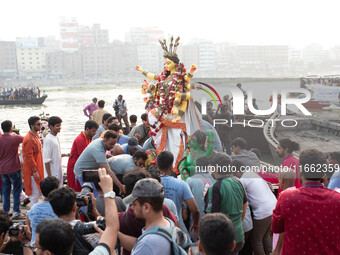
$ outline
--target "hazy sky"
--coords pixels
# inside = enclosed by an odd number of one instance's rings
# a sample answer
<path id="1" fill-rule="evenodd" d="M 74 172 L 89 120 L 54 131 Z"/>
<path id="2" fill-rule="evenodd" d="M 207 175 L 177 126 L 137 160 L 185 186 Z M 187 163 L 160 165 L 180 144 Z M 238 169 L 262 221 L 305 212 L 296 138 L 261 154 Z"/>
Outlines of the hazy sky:
<path id="1" fill-rule="evenodd" d="M 0 40 L 13 40 L 17 37 L 28 36 L 45 36 L 52 35 L 59 39 L 59 20 L 60 16 L 77 17 L 79 24 L 88 25 L 95 23 L 100 23 L 103 29 L 109 29 L 111 40 L 115 39 L 124 40 L 124 34 L 131 27 L 138 26 L 142 27 L 157 26 L 165 31 L 165 35 L 170 34 L 181 36 L 183 42 L 188 41 L 193 37 L 211 40 L 215 42 L 227 41 L 242 44 L 288 44 L 298 48 L 311 43 L 318 43 L 328 48 L 335 45 L 340 44 L 340 35 L 338 26 L 340 18 L 339 9 L 340 1 L 287 0 L 283 1 L 273 0 L 211 0 L 207 1 L 179 0 L 166 1 L 158 0 L 62 0 L 55 1 L 47 0 L 0 0 L 1 13 L 0 18 Z"/>

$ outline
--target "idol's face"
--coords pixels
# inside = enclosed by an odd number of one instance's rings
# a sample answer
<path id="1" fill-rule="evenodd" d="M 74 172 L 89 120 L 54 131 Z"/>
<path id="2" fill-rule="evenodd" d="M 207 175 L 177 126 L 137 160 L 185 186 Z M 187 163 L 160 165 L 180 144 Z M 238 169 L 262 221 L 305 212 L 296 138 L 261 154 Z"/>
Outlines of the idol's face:
<path id="1" fill-rule="evenodd" d="M 169 71 L 171 72 L 175 70 L 176 66 L 176 64 L 172 61 L 170 59 L 166 58 L 165 61 L 164 65 L 168 72 Z"/>

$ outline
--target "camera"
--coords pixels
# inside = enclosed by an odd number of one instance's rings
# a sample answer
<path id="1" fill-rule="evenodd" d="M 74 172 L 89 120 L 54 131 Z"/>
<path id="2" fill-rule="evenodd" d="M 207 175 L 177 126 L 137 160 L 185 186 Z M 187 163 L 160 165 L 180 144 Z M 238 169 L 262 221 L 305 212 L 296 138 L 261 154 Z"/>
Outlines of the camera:
<path id="1" fill-rule="evenodd" d="M 120 113 L 119 112 L 119 106 L 117 105 L 113 107 L 116 114 Z"/>
<path id="2" fill-rule="evenodd" d="M 78 207 L 87 206 L 87 204 L 85 198 L 86 197 L 88 198 L 89 204 L 92 200 L 91 201 L 91 196 L 87 195 L 87 193 L 93 192 L 93 188 L 91 184 L 92 183 L 85 182 L 82 187 L 81 192 L 77 195 L 76 199 L 76 203 Z"/>
<path id="3" fill-rule="evenodd" d="M 85 223 L 80 224 L 78 229 L 80 234 L 83 235 L 85 235 L 95 233 L 97 232 L 94 227 L 95 223 L 96 223 L 99 228 L 104 231 L 106 227 L 105 217 L 100 219 L 99 219 L 94 223 L 95 222 Z"/>
<path id="4" fill-rule="evenodd" d="M 17 236 L 19 235 L 19 231 L 21 228 L 24 234 L 24 229 L 23 227 L 24 223 L 22 222 L 17 222 L 19 223 L 15 223 L 11 226 L 9 228 L 8 232 L 10 236 Z"/>

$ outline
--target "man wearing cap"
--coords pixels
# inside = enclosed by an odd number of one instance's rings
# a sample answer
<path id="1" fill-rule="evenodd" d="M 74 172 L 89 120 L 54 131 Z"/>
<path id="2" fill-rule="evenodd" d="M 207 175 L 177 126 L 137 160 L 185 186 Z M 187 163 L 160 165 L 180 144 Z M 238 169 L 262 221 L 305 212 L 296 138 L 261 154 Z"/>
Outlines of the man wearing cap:
<path id="1" fill-rule="evenodd" d="M 122 145 L 123 154 L 128 154 L 132 156 L 136 151 L 139 151 L 144 149 L 139 145 L 138 144 L 138 139 L 135 137 L 130 137 L 128 140 L 128 142 Z"/>
<path id="2" fill-rule="evenodd" d="M 97 98 L 93 98 L 91 103 L 88 105 L 83 109 L 84 115 L 88 117 L 90 121 L 91 119 L 92 121 L 92 116 L 94 111 L 98 110 L 99 106 L 97 104 Z"/>
<path id="3" fill-rule="evenodd" d="M 138 181 L 135 185 L 131 194 L 125 198 L 123 200 L 125 204 L 131 204 L 131 206 L 137 219 L 145 220 L 145 227 L 142 231 L 145 236 L 143 238 L 136 242 L 132 250 L 131 255 L 147 254 L 149 255 L 158 254 L 171 255 L 171 246 L 169 241 L 159 234 L 152 233 L 145 235 L 148 231 L 152 231 L 153 227 L 161 227 L 168 229 L 174 227 L 174 223 L 163 215 L 164 188 L 156 179 L 146 178 Z"/>

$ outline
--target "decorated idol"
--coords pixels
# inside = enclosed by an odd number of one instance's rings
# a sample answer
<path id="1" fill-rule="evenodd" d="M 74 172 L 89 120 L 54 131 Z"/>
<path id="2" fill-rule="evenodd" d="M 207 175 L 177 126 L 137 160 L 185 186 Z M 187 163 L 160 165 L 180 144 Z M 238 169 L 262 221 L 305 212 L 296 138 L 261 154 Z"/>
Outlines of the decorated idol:
<path id="1" fill-rule="evenodd" d="M 150 124 L 150 133 L 153 137 L 158 153 L 164 150 L 170 151 L 174 154 L 175 160 L 174 165 L 174 169 L 178 174 L 177 166 L 184 153 L 184 144 L 188 142 L 187 140 L 182 138 L 181 133 L 192 135 L 195 131 L 200 129 L 200 125 L 198 116 L 195 110 L 194 104 L 190 97 L 190 81 L 196 69 L 196 65 L 192 65 L 188 74 L 182 62 L 181 63 L 177 55 L 177 50 L 179 43 L 179 37 L 175 40 L 171 36 L 169 47 L 167 45 L 166 40 L 159 41 L 164 51 L 164 69 L 162 73 L 158 75 L 148 72 L 137 66 L 136 69 L 149 79 L 156 81 L 154 84 L 147 81 L 142 85 L 142 93 L 146 95 L 144 99 L 148 113 L 148 120 Z"/>

